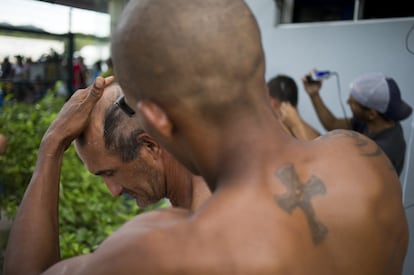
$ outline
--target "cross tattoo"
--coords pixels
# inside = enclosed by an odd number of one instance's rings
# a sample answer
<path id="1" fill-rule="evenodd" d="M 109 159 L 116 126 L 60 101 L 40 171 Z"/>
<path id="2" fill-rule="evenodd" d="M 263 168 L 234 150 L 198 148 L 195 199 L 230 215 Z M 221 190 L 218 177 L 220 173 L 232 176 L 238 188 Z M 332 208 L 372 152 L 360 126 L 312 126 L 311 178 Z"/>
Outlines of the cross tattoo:
<path id="1" fill-rule="evenodd" d="M 312 176 L 305 184 L 301 183 L 294 166 L 291 164 L 286 167 L 276 172 L 276 175 L 287 188 L 288 192 L 282 195 L 276 195 L 275 200 L 282 209 L 290 214 L 295 208 L 299 207 L 304 213 L 311 230 L 312 237 L 314 244 L 319 244 L 325 237 L 328 232 L 327 226 L 318 221 L 310 200 L 314 196 L 318 194 L 326 194 L 326 188 L 323 182 L 318 177 Z"/>

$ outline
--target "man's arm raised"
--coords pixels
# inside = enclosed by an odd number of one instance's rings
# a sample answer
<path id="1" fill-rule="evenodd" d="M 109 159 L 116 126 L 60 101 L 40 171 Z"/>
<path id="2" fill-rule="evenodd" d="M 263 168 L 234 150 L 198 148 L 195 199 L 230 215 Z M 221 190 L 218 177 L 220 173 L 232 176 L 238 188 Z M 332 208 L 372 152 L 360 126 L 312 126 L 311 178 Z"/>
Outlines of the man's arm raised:
<path id="1" fill-rule="evenodd" d="M 43 138 L 39 149 L 39 153 L 35 169 L 20 206 L 9 237 L 4 264 L 4 274 L 39 274 L 60 260 L 59 244 L 58 205 L 60 172 L 64 152 L 75 138 L 81 133 L 88 123 L 89 115 L 96 103 L 102 95 L 105 87 L 113 82 L 113 77 L 107 78 L 98 77 L 92 86 L 75 92 L 69 101 L 65 103 L 58 116 L 48 129 Z"/>
<path id="2" fill-rule="evenodd" d="M 312 140 L 320 136 L 320 133 L 303 120 L 299 114 L 297 109 L 292 106 L 289 102 L 282 102 L 280 107 L 281 119 L 286 126 L 295 137 L 302 140 Z"/>
<path id="3" fill-rule="evenodd" d="M 309 82 L 306 77 L 301 78 L 306 92 L 307 92 L 310 98 L 315 109 L 319 119 L 325 129 L 329 131 L 337 129 L 346 129 L 350 130 L 351 126 L 350 121 L 344 118 L 339 118 L 335 117 L 331 111 L 327 107 L 320 96 L 319 91 L 322 85 L 322 81 Z"/>

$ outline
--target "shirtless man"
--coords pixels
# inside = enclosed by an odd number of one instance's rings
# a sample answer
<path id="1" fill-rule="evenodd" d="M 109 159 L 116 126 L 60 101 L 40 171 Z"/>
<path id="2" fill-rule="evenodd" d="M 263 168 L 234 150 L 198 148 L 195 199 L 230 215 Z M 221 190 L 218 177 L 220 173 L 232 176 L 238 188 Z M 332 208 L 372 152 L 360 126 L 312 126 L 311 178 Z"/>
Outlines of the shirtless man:
<path id="1" fill-rule="evenodd" d="M 176 208 L 158 210 L 137 216 L 104 241 L 94 253 L 62 261 L 52 256 L 56 245 L 50 246 L 53 230 L 38 226 L 40 218 L 50 221 L 49 227 L 56 229 L 51 198 L 55 197 L 56 188 L 45 187 L 42 181 L 31 182 L 19 212 L 9 244 L 6 266 L 9 274 L 119 274 L 365 274 L 400 274 L 406 251 L 408 235 L 398 178 L 389 161 L 373 142 L 357 133 L 340 130 L 310 142 L 298 141 L 284 131 L 273 114 L 266 91 L 264 55 L 257 23 L 243 0 L 148 0 L 138 1 L 130 0 L 126 7 L 112 42 L 112 53 L 116 75 L 126 96 L 126 103 L 135 110 L 145 130 L 191 170 L 203 176 L 214 193 L 201 207 L 194 211 Z M 93 107 L 106 82 L 98 78 L 95 87 L 75 95 L 82 115 Z M 61 145 L 77 136 L 87 117 L 68 118 L 69 128 L 62 134 Z M 40 163 L 54 157 L 46 154 Z M 73 110 L 65 108 L 61 111 L 68 114 Z M 49 199 L 38 200 L 39 195 Z"/>
<path id="2" fill-rule="evenodd" d="M 286 129 L 288 133 L 299 139 L 306 140 L 311 140 L 320 136 L 320 133 L 306 122 L 301 116 L 297 108 L 298 98 L 298 89 L 295 80 L 290 76 L 279 74 L 271 79 L 267 84 L 269 91 L 270 101 L 273 108 L 280 121 Z"/>
<path id="3" fill-rule="evenodd" d="M 126 193 L 135 200 L 140 207 L 145 207 L 165 197 L 169 199 L 172 205 L 195 210 L 211 193 L 201 177 L 194 176 L 177 161 L 140 127 L 136 117 L 129 117 L 123 113 L 119 106 L 114 104 L 122 95 L 122 91 L 118 84 L 113 84 L 105 89 L 103 96 L 98 102 L 91 113 L 90 122 L 85 130 L 76 140 L 76 151 L 90 172 L 98 176 L 102 177 L 112 195 L 116 197 Z"/>
<path id="4" fill-rule="evenodd" d="M 118 84 L 112 84 L 105 88 L 105 92 L 96 104 L 91 113 L 84 130 L 79 134 L 75 141 L 76 151 L 91 173 L 101 176 L 114 197 L 127 193 L 134 199 L 140 207 L 145 207 L 165 197 L 169 199 L 173 207 L 181 207 L 191 210 L 195 209 L 210 196 L 210 191 L 202 178 L 193 175 L 147 134 L 142 130 L 136 118 L 125 115 L 118 105 L 113 103 L 123 94 Z M 74 124 L 80 118 L 74 114 L 81 116 L 83 109 L 75 106 L 80 104 L 78 94 L 86 92 L 80 91 L 67 102 L 65 108 L 72 111 L 61 113 L 45 136 L 41 145 L 37 166 L 33 176 L 31 186 L 36 186 L 35 182 L 40 181 L 49 188 L 54 188 L 59 184 L 60 166 L 60 160 L 63 156 L 63 151 L 59 149 L 53 152 L 53 148 L 61 147 L 61 136 L 70 126 L 71 118 Z M 45 224 L 45 231 L 50 233 L 48 225 L 49 221 Z M 5 266 L 5 274 L 9 274 L 8 268 Z M 52 158 L 46 162 L 44 158 Z M 83 115 L 88 118 L 88 112 Z M 54 194 L 51 199 L 56 199 Z M 9 272 L 14 275 L 14 270 Z"/>

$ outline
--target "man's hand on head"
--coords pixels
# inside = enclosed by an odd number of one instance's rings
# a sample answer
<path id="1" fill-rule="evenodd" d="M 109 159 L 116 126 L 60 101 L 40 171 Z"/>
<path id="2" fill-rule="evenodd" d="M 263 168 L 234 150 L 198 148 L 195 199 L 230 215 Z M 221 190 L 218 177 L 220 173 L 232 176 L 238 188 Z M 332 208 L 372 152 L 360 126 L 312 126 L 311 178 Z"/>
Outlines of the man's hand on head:
<path id="1" fill-rule="evenodd" d="M 296 108 L 292 106 L 289 102 L 282 102 L 280 108 L 280 115 L 281 113 L 280 120 L 289 128 L 293 127 L 302 121 L 301 120 L 299 114 Z"/>
<path id="2" fill-rule="evenodd" d="M 114 82 L 114 77 L 112 76 L 107 78 L 97 77 L 92 85 L 84 89 L 77 90 L 65 104 L 60 111 L 57 117 L 50 126 L 43 138 L 42 143 L 49 143 L 45 141 L 51 142 L 60 148 L 66 150 L 74 139 L 79 136 L 88 124 L 90 114 L 96 104 L 101 97 L 105 88 Z"/>

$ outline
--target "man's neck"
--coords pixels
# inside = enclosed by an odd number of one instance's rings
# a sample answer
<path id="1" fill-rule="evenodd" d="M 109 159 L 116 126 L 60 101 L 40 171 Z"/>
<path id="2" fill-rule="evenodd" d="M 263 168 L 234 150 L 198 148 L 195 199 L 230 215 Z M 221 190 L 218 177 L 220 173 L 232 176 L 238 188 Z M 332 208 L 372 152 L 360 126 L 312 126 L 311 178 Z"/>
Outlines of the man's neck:
<path id="1" fill-rule="evenodd" d="M 195 176 L 193 175 L 191 180 L 192 184 L 192 200 L 190 210 L 195 210 L 201 205 L 211 196 L 211 192 L 203 178 L 200 176 Z"/>
<path id="2" fill-rule="evenodd" d="M 193 193 L 192 174 L 184 167 L 176 161 L 174 161 L 172 156 L 168 152 L 164 152 L 165 156 L 164 158 L 165 178 L 165 182 L 166 196 L 170 201 L 173 207 L 180 207 L 190 209 L 192 205 Z"/>

